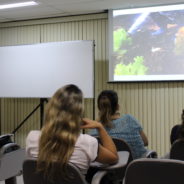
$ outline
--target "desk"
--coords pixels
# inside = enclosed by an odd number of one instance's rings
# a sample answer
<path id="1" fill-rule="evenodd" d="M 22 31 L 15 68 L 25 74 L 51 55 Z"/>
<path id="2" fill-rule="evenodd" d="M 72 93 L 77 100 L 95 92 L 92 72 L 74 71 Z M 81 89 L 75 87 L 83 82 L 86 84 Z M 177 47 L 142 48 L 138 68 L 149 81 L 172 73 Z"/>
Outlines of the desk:
<path id="1" fill-rule="evenodd" d="M 25 150 L 23 149 L 19 149 L 5 154 L 0 158 L 0 181 L 5 180 L 5 184 L 16 184 L 16 177 L 22 170 L 22 165 L 25 158 Z"/>
<path id="2" fill-rule="evenodd" d="M 113 183 L 115 183 L 120 184 L 118 183 L 122 182 L 125 170 L 128 163 L 129 156 L 129 152 L 125 151 L 119 151 L 118 153 L 119 159 L 117 163 L 112 165 L 108 164 L 102 164 L 98 162 L 93 162 L 90 164 L 90 168 L 94 168 L 98 170 L 98 171 L 93 177 L 91 184 L 101 183 L 100 182 L 102 177 L 106 175 L 106 174 L 110 174 L 110 178 L 112 179 Z"/>
<path id="3" fill-rule="evenodd" d="M 129 156 L 129 152 L 125 151 L 118 151 L 118 153 L 119 159 L 117 163 L 112 165 L 108 164 L 102 164 L 98 162 L 92 162 L 90 165 L 90 167 L 94 168 L 98 168 L 100 170 L 111 170 L 121 168 L 127 165 L 128 160 Z"/>

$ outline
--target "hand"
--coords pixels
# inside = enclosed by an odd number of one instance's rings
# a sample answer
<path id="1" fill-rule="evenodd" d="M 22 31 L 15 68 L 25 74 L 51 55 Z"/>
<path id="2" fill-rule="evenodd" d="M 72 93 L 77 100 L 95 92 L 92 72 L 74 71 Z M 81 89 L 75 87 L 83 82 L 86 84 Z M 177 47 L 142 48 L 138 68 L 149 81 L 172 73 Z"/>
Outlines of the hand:
<path id="1" fill-rule="evenodd" d="M 83 121 L 83 125 L 81 125 L 82 130 L 83 129 L 88 129 L 99 128 L 103 125 L 102 124 L 96 121 L 88 119 L 89 118 L 84 118 L 82 119 Z"/>

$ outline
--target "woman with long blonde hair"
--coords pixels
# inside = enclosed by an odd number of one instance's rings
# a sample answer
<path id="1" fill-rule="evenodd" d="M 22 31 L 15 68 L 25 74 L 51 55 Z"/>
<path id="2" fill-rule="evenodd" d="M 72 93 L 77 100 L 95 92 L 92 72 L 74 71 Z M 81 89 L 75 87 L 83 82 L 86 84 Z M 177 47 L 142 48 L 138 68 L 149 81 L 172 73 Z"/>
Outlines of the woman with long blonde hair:
<path id="1" fill-rule="evenodd" d="M 117 162 L 118 158 L 116 148 L 112 140 L 108 135 L 101 123 L 83 117 L 83 96 L 81 90 L 77 86 L 70 84 L 72 85 L 67 85 L 57 90 L 53 97 L 49 101 L 46 107 L 45 116 L 45 123 L 41 131 L 31 131 L 28 136 L 26 140 L 26 148 L 28 156 L 38 158 L 38 170 L 44 172 L 47 176 L 54 171 L 52 167 L 53 162 L 57 162 L 60 166 L 60 170 L 62 175 L 67 176 L 66 169 L 68 163 L 76 164 L 84 175 L 86 174 L 89 167 L 90 162 L 95 160 L 104 163 L 113 163 Z M 101 139 L 102 145 L 99 145 L 95 137 L 85 134 L 81 134 L 81 128 L 96 128 L 98 132 Z"/>

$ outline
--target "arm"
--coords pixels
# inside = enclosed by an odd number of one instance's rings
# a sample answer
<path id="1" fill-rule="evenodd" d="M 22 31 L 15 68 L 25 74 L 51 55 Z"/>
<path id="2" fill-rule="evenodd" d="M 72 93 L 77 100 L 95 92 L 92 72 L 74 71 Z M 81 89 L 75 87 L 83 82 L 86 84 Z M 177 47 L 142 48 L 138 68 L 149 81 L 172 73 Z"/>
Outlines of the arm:
<path id="1" fill-rule="evenodd" d="M 138 130 L 141 137 L 143 141 L 144 145 L 144 146 L 148 146 L 148 140 L 146 134 L 144 133 L 142 128 L 140 124 L 136 118 L 135 118 L 131 115 L 129 115 L 129 122 L 127 123 L 131 124 L 130 127 L 131 125 L 134 129 Z"/>
<path id="2" fill-rule="evenodd" d="M 140 135 L 144 143 L 144 146 L 148 146 L 148 141 L 147 137 L 143 131 L 142 129 L 140 132 Z"/>
<path id="3" fill-rule="evenodd" d="M 84 125 L 81 126 L 81 128 L 87 129 L 96 128 L 98 131 L 101 141 L 102 144 L 103 145 L 99 144 L 99 149 L 96 161 L 103 163 L 105 163 L 112 164 L 117 162 L 118 161 L 118 157 L 117 153 L 116 146 L 115 146 L 113 141 L 104 128 L 102 124 L 96 121 L 90 120 L 86 118 L 83 119 Z"/>

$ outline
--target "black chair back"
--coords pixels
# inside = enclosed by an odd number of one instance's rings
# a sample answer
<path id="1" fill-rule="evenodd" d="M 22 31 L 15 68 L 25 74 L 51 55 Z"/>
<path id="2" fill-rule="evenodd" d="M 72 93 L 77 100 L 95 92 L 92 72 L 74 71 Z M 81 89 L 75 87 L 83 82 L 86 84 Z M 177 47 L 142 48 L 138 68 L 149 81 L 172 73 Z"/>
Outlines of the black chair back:
<path id="1" fill-rule="evenodd" d="M 118 169 L 114 172 L 116 173 L 115 176 L 117 178 L 119 178 L 119 180 L 123 180 L 123 177 L 124 179 L 126 169 L 129 164 L 133 159 L 132 153 L 130 148 L 128 144 L 129 143 L 126 143 L 123 139 L 112 137 L 112 141 L 113 139 L 115 146 L 116 144 L 117 151 L 128 151 L 129 153 L 129 158 L 126 166 L 120 169 Z M 97 138 L 100 143 L 100 139 L 97 135 L 96 139 Z"/>
<path id="2" fill-rule="evenodd" d="M 129 158 L 128 163 L 130 163 L 133 159 L 132 153 L 129 145 L 127 144 L 129 143 L 125 143 L 127 142 L 122 139 L 113 137 L 112 138 L 116 146 L 118 152 L 119 151 L 128 151 L 130 155 L 129 154 Z"/>
<path id="3" fill-rule="evenodd" d="M 158 155 L 156 151 L 152 150 L 147 150 L 147 152 L 141 157 L 144 158 L 158 158 Z"/>
<path id="4" fill-rule="evenodd" d="M 112 137 L 112 139 L 114 143 L 116 146 L 117 151 L 128 151 L 129 153 L 129 158 L 128 163 L 130 163 L 133 159 L 132 152 L 130 148 L 130 147 L 127 142 L 122 139 L 118 138 Z M 97 136 L 95 136 L 97 139 L 100 144 L 100 138 Z"/>
<path id="5" fill-rule="evenodd" d="M 66 180 L 66 178 L 63 178 L 61 175 L 57 174 L 56 177 L 51 180 L 47 179 L 42 172 L 37 172 L 37 161 L 33 159 L 28 159 L 24 161 L 23 166 L 23 176 L 24 184 L 87 184 L 87 183 L 80 171 L 77 167 L 72 164 L 69 164 L 67 170 L 68 175 L 69 173 L 70 178 Z M 55 164 L 55 167 L 59 168 L 56 162 Z"/>
<path id="6" fill-rule="evenodd" d="M 183 184 L 184 161 L 175 160 L 167 159 L 151 159 L 145 158 L 143 159 L 137 159 L 131 162 L 127 168 L 127 170 L 125 176 L 125 180 L 124 184 Z"/>

